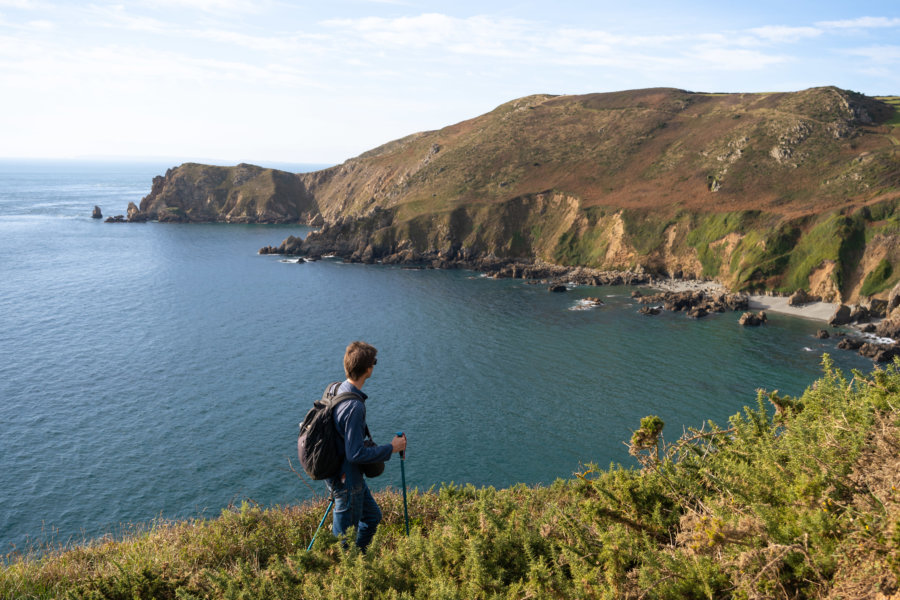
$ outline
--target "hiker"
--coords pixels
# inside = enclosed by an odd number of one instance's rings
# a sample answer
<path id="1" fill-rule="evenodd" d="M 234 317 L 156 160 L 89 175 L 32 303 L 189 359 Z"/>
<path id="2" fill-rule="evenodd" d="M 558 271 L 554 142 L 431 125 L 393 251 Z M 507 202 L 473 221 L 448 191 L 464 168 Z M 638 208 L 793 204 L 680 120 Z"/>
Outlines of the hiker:
<path id="1" fill-rule="evenodd" d="M 347 346 L 343 362 L 347 379 L 338 388 L 337 393 L 354 393 L 359 399 L 350 399 L 340 403 L 334 410 L 334 425 L 344 441 L 342 452 L 343 463 L 339 474 L 326 480 L 326 484 L 334 499 L 333 532 L 337 537 L 343 534 L 351 527 L 357 527 L 356 544 L 364 552 L 371 541 L 382 518 L 382 513 L 367 486 L 361 465 L 386 462 L 393 453 L 406 451 L 406 435 L 393 438 L 390 444 L 375 446 L 364 444 L 367 429 L 365 402 L 368 396 L 361 391 L 364 384 L 372 375 L 374 367 L 377 363 L 375 348 L 365 342 L 355 341 Z"/>

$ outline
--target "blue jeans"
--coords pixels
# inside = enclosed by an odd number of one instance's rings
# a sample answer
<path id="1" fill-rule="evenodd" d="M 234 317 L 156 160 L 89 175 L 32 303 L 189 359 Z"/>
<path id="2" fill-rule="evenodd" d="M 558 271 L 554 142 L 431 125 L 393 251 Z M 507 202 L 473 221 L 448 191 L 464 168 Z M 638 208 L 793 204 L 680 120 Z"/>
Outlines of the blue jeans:
<path id="1" fill-rule="evenodd" d="M 360 478 L 356 485 L 349 486 L 344 482 L 337 481 L 328 486 L 334 497 L 333 521 L 332 530 L 335 536 L 341 536 L 351 527 L 355 526 L 357 531 L 355 543 L 361 550 L 365 551 L 371 541 L 382 518 L 382 514 L 364 480 Z"/>

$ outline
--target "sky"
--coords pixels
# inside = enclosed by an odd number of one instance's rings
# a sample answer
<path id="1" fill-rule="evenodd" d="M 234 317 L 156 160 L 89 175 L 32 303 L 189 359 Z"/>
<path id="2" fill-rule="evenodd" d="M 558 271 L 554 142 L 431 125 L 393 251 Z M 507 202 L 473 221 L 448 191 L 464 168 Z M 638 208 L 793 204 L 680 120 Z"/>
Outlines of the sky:
<path id="1" fill-rule="evenodd" d="M 705 92 L 793 91 L 829 84 L 871 95 L 900 95 L 900 0 L 872 0 L 862 3 L 826 0 L 681 1 L 675 0 L 510 1 L 324 0 L 164 0 L 108 1 L 0 0 L 0 158 L 73 158 L 199 160 L 221 164 L 281 162 L 336 164 L 384 143 L 418 131 L 437 129 L 487 112 L 506 101 L 535 93 L 578 94 L 663 86 Z"/>

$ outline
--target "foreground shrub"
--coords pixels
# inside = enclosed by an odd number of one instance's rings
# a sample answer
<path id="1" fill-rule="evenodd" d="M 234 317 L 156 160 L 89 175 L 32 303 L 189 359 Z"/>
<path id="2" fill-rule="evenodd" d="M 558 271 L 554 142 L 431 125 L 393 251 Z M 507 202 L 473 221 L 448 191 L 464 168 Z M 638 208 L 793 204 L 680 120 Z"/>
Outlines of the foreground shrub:
<path id="1" fill-rule="evenodd" d="M 631 450 L 641 469 L 589 466 L 575 477 L 544 487 L 516 486 L 506 489 L 448 486 L 435 491 L 409 494 L 412 533 L 405 536 L 402 497 L 393 490 L 379 494 L 385 520 L 366 556 L 322 530 L 311 552 L 305 550 L 325 507 L 321 502 L 298 507 L 265 509 L 249 504 L 224 511 L 218 519 L 160 523 L 116 541 L 99 541 L 79 547 L 8 558 L 0 574 L 0 598 L 463 598 L 780 598 L 865 597 L 896 592 L 900 566 L 900 412 L 900 363 L 848 379 L 824 358 L 824 375 L 798 399 L 760 392 L 755 405 L 732 417 L 726 428 L 710 423 L 670 444 L 663 439 L 664 423 L 657 417 L 646 417 L 632 438 Z"/>

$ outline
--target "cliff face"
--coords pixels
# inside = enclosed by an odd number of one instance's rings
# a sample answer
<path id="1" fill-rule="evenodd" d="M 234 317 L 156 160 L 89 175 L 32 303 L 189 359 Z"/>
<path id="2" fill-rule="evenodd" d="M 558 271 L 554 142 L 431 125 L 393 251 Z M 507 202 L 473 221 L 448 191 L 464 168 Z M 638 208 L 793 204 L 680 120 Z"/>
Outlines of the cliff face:
<path id="1" fill-rule="evenodd" d="M 762 94 L 698 94 L 667 88 L 578 96 L 530 96 L 503 105 L 488 114 L 439 130 L 406 136 L 327 170 L 295 176 L 299 183 L 294 202 L 282 205 L 284 220 L 306 221 L 320 214 L 326 226 L 305 243 L 280 250 L 303 253 L 333 253 L 360 260 L 402 260 L 426 257 L 452 262 L 491 257 L 610 269 L 646 270 L 718 279 L 734 288 L 811 289 L 831 299 L 887 290 L 900 273 L 900 249 L 895 241 L 900 230 L 900 166 L 896 109 L 885 102 L 835 88 L 817 88 L 794 93 Z M 211 187 L 227 198 L 246 190 L 223 177 L 193 194 L 199 207 Z M 171 206 L 194 190 L 187 180 L 166 201 Z M 881 281 L 863 284 L 879 264 Z"/>
<path id="2" fill-rule="evenodd" d="M 162 222 L 205 222 L 272 223 L 312 222 L 319 213 L 317 205 L 298 176 L 287 172 L 244 164 L 229 168 L 186 163 L 154 178 L 150 194 L 142 199 L 138 213 L 129 216 L 129 220 L 157 219 Z"/>

